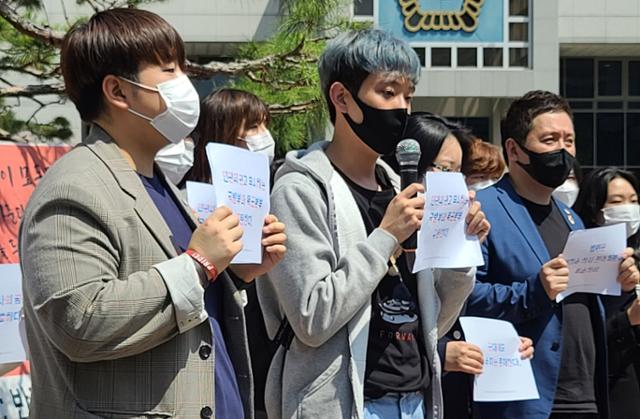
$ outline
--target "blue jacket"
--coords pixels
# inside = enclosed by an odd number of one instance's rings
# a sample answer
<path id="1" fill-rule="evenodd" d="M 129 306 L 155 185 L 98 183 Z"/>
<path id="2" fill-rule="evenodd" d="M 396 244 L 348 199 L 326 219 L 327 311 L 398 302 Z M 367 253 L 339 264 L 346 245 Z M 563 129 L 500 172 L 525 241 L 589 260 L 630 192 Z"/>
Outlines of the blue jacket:
<path id="1" fill-rule="evenodd" d="M 482 246 L 485 265 L 478 269 L 476 284 L 467 304 L 466 315 L 496 318 L 511 322 L 521 336 L 529 337 L 534 341 L 535 351 L 532 366 L 541 399 L 528 401 L 480 403 L 475 404 L 483 418 L 497 419 L 502 418 L 548 418 L 552 410 L 562 353 L 562 307 L 550 300 L 538 276 L 541 266 L 551 259 L 544 242 L 521 199 L 515 191 L 508 175 L 495 185 L 479 192 L 477 196 L 492 227 L 489 236 Z M 604 310 L 598 297 L 598 313 L 592 313 L 596 351 L 596 396 L 601 419 L 608 417 L 606 336 Z M 583 229 L 584 225 L 579 217 L 563 203 L 554 199 L 571 230 Z"/>

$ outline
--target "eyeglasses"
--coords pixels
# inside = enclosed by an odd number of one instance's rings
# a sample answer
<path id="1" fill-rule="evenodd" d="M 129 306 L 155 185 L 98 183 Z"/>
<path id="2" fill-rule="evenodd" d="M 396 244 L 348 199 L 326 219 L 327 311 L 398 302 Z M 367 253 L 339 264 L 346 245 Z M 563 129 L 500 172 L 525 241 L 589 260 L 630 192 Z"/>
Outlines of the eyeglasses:
<path id="1" fill-rule="evenodd" d="M 456 173 L 461 171 L 459 170 L 454 170 L 453 168 L 445 166 L 443 166 L 437 163 L 433 162 L 431 165 L 431 167 L 440 172 L 451 172 Z"/>

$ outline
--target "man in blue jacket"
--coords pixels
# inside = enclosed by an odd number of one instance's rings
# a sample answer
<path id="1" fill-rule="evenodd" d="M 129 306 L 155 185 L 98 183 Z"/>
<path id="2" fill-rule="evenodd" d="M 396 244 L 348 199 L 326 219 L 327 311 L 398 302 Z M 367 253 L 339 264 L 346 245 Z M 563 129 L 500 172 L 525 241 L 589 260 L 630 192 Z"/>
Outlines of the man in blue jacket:
<path id="1" fill-rule="evenodd" d="M 479 192 L 478 197 L 493 228 L 482 247 L 485 264 L 478 272 L 476 285 L 469 299 L 466 314 L 503 319 L 513 323 L 520 334 L 534 339 L 536 356 L 531 361 L 541 399 L 517 402 L 477 403 L 477 410 L 483 418 L 546 418 L 579 419 L 608 417 L 606 355 L 606 336 L 604 328 L 604 314 L 599 296 L 593 294 L 577 293 L 568 297 L 559 304 L 555 303 L 556 296 L 567 288 L 569 277 L 568 265 L 561 253 L 571 230 L 584 228 L 582 221 L 573 211 L 551 196 L 552 191 L 564 182 L 573 166 L 576 147 L 571 111 L 567 102 L 556 94 L 542 91 L 531 91 L 512 103 L 501 127 L 503 149 L 510 173 L 494 186 Z M 631 256 L 632 252 L 628 248 L 623 255 L 618 280 L 626 291 L 633 288 L 640 276 Z"/>

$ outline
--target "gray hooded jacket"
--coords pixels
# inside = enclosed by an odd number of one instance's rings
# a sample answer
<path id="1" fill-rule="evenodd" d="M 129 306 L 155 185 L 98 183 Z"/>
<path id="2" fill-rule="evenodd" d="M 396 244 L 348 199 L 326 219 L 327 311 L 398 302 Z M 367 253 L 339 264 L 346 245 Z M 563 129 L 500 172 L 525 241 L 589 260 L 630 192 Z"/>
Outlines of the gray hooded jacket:
<path id="1" fill-rule="evenodd" d="M 304 151 L 290 152 L 277 175 L 271 198 L 272 211 L 286 224 L 288 239 L 286 257 L 266 277 L 257 281 L 259 298 L 270 338 L 274 338 L 284 315 L 288 318 L 295 335 L 289 350 L 279 347 L 272 362 L 267 379 L 265 399 L 268 416 L 272 419 L 285 418 L 363 418 L 364 383 L 372 294 L 388 269 L 387 263 L 398 245 L 396 238 L 378 227 L 368 236 L 356 203 L 346 183 L 334 169 L 325 153 L 328 142 L 321 142 Z M 429 269 L 418 273 L 418 298 L 424 342 L 432 373 L 429 390 L 425 392 L 425 407 L 428 418 L 443 418 L 440 378 L 440 362 L 436 348 L 438 338 L 447 332 L 455 321 L 474 284 L 475 268 L 456 270 Z M 395 185 L 399 184 L 398 176 L 381 161 Z"/>

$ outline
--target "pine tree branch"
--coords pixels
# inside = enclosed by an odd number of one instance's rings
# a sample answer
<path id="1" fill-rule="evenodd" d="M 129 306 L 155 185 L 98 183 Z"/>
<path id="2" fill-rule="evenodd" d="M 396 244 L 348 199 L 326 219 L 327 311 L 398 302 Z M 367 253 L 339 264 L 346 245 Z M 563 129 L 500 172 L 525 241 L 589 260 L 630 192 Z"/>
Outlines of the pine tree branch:
<path id="1" fill-rule="evenodd" d="M 218 75 L 242 75 L 249 71 L 266 67 L 278 61 L 289 61 L 289 59 L 294 59 L 289 63 L 294 65 L 299 64 L 301 61 L 294 60 L 298 57 L 302 58 L 301 51 L 305 43 L 304 38 L 296 47 L 286 53 L 275 54 L 252 60 L 242 60 L 228 63 L 218 62 L 213 62 L 203 65 L 188 61 L 186 65 L 187 71 L 190 76 L 197 78 L 208 78 Z M 11 8 L 6 0 L 0 0 L 0 15 L 17 30 L 22 33 L 45 43 L 56 47 L 60 47 L 65 33 L 30 23 L 19 15 L 15 10 Z"/>
<path id="2" fill-rule="evenodd" d="M 319 99 L 313 99 L 308 101 L 296 103 L 290 105 L 274 104 L 269 105 L 269 110 L 270 114 L 275 115 L 291 114 L 308 111 L 312 109 L 318 105 Z"/>
<path id="3" fill-rule="evenodd" d="M 245 75 L 248 79 L 255 83 L 266 84 L 274 88 L 290 89 L 294 87 L 301 87 L 308 86 L 309 82 L 303 78 L 296 81 L 285 80 L 279 79 L 271 79 L 267 77 L 267 74 L 263 73 L 259 76 L 255 73 L 249 70 Z"/>
<path id="4" fill-rule="evenodd" d="M 86 3 L 93 9 L 94 13 L 96 13 L 100 11 L 100 9 L 93 1 L 89 0 L 85 0 Z"/>
<path id="5" fill-rule="evenodd" d="M 218 75 L 243 75 L 250 71 L 252 71 L 265 68 L 279 61 L 284 61 L 288 58 L 301 56 L 301 52 L 305 42 L 304 38 L 296 47 L 289 51 L 283 53 L 270 55 L 258 59 L 250 60 L 241 60 L 229 63 L 213 62 L 203 65 L 187 61 L 186 69 L 190 76 L 197 78 L 209 78 Z"/>
<path id="6" fill-rule="evenodd" d="M 36 70 L 27 66 L 16 66 L 0 63 L 0 71 L 15 72 L 24 74 L 35 77 L 41 79 L 48 79 L 53 77 L 57 75 L 57 68 L 52 71 L 54 72 L 44 72 Z"/>
<path id="7" fill-rule="evenodd" d="M 318 57 L 309 57 L 301 55 L 297 57 L 285 57 L 284 60 L 287 63 L 299 65 L 300 64 L 310 64 L 317 63 L 318 61 Z"/>
<path id="8" fill-rule="evenodd" d="M 60 47 L 64 36 L 63 32 L 55 30 L 31 23 L 20 16 L 9 4 L 7 0 L 0 0 L 0 15 L 19 32 L 53 46 Z"/>
<path id="9" fill-rule="evenodd" d="M 35 142 L 35 136 L 31 133 L 26 132 L 22 132 L 18 134 L 12 134 L 4 129 L 0 128 L 0 141 L 8 141 L 18 143 L 29 143 Z"/>
<path id="10" fill-rule="evenodd" d="M 61 95 L 65 93 L 64 84 L 60 83 L 56 83 L 54 84 L 33 85 L 17 86 L 12 86 L 0 88 L 0 97 L 26 97 L 31 98 L 42 95 Z"/>

